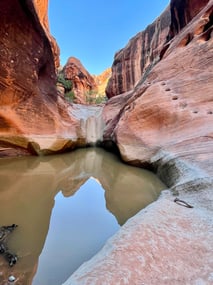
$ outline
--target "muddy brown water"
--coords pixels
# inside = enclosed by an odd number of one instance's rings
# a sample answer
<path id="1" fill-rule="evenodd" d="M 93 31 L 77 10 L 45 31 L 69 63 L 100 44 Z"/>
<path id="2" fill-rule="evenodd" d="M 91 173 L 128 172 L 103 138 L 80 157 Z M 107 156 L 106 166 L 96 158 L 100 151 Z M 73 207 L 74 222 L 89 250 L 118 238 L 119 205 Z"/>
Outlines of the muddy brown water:
<path id="1" fill-rule="evenodd" d="M 165 185 L 151 172 L 124 164 L 116 156 L 101 149 L 89 148 L 74 151 L 70 153 L 45 157 L 29 157 L 0 159 L 0 225 L 18 224 L 18 228 L 10 235 L 8 243 L 9 248 L 18 255 L 19 259 L 16 265 L 11 269 L 0 255 L 0 284 L 6 284 L 7 277 L 13 274 L 16 278 L 16 285 L 60 285 L 84 262 L 88 260 L 100 250 L 107 240 L 111 236 L 131 217 L 158 197 Z"/>

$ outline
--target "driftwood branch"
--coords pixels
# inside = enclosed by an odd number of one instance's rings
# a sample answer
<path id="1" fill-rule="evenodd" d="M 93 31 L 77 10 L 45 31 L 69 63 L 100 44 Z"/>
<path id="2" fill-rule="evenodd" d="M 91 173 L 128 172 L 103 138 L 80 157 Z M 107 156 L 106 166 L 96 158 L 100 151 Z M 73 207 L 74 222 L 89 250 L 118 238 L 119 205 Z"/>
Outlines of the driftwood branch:
<path id="1" fill-rule="evenodd" d="M 0 252 L 8 262 L 9 266 L 13 266 L 17 261 L 18 258 L 17 258 L 16 254 L 10 252 L 10 251 L 7 246 L 7 241 L 9 234 L 18 226 L 14 224 L 10 225 L 12 226 L 4 226 L 0 227 Z"/>

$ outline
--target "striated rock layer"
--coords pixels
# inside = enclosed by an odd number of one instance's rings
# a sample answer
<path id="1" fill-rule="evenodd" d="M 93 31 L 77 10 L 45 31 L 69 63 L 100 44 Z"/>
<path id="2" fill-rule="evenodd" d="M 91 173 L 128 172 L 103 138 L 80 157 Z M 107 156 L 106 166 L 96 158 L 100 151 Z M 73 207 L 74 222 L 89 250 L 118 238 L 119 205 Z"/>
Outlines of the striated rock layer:
<path id="1" fill-rule="evenodd" d="M 109 240 L 101 251 L 92 259 L 84 264 L 66 281 L 64 285 L 132 284 L 136 285 L 205 284 L 209 285 L 213 283 L 213 259 L 212 255 L 213 247 L 213 199 L 212 194 L 213 186 L 213 98 L 212 94 L 213 84 L 213 1 L 175 1 L 171 1 L 171 21 L 165 35 L 166 45 L 161 45 L 157 53 L 159 57 L 146 75 L 141 74 L 136 81 L 132 80 L 132 85 L 127 86 L 125 77 L 130 69 L 122 69 L 124 62 L 118 58 L 118 71 L 115 62 L 112 70 L 113 74 L 108 96 L 119 95 L 110 99 L 104 109 L 103 115 L 106 125 L 104 136 L 104 140 L 114 143 L 118 146 L 121 156 L 126 162 L 140 166 L 147 166 L 155 169 L 158 174 L 169 187 L 171 191 L 164 191 L 159 199 L 128 221 L 116 235 Z M 185 203 L 174 203 L 176 196 L 189 204 L 194 208 L 187 208 Z M 127 48 L 116 55 L 115 59 L 129 50 L 134 50 L 130 43 Z M 123 78 L 118 82 L 116 78 Z"/>
<path id="2" fill-rule="evenodd" d="M 60 63 L 59 56 L 60 52 L 59 48 L 55 39 L 50 33 L 48 17 L 48 0 L 33 0 L 34 6 L 35 8 L 41 24 L 43 27 L 48 37 L 51 44 L 52 51 L 54 56 L 55 66 L 57 69 L 60 65 Z"/>
<path id="3" fill-rule="evenodd" d="M 151 24 L 143 31 L 139 33 L 134 37 L 130 40 L 126 47 L 122 49 L 115 54 L 114 61 L 112 67 L 112 75 L 108 83 L 106 90 L 106 94 L 108 98 L 112 97 L 131 90 L 141 79 L 144 76 L 149 72 L 152 67 L 159 59 L 160 52 L 162 49 L 167 39 L 168 34 L 171 21 L 170 19 L 171 17 L 170 9 L 168 7 L 157 20 Z"/>
<path id="4" fill-rule="evenodd" d="M 144 83 L 138 84 L 135 89 L 129 92 L 119 96 L 117 99 L 111 99 L 107 104 L 104 111 L 107 125 L 105 132 L 105 139 L 113 140 L 118 146 L 123 159 L 128 162 L 139 165 L 152 164 L 161 157 L 165 157 L 167 152 L 182 157 L 186 160 L 200 163 L 210 174 L 213 170 L 207 162 L 212 154 L 213 112 L 212 100 L 213 74 L 212 68 L 213 64 L 212 51 L 213 53 L 212 34 L 212 0 L 201 12 L 194 17 L 191 22 L 182 29 L 170 42 L 162 58 L 155 66 L 147 77 Z M 109 109 L 114 106 L 116 101 L 122 108 L 113 113 L 109 116 Z"/>
<path id="5" fill-rule="evenodd" d="M 168 43 L 184 26 L 188 24 L 191 20 L 208 2 L 208 0 L 198 1 L 194 0 L 190 1 L 183 0 L 183 1 L 174 0 L 166 10 L 151 24 L 143 31 L 139 33 L 129 41 L 126 47 L 122 49 L 115 54 L 114 61 L 112 67 L 112 75 L 106 89 L 106 94 L 109 98 L 131 90 L 139 81 L 143 81 L 150 72 L 155 64 L 159 61 L 168 47 Z"/>

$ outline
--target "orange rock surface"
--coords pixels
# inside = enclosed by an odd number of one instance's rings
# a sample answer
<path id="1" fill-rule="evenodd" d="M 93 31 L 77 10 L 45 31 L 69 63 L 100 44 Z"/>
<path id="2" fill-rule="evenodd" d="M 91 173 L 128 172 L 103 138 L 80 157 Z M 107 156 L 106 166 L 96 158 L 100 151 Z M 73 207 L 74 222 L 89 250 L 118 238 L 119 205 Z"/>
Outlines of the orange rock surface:
<path id="1" fill-rule="evenodd" d="M 93 91 L 97 90 L 97 86 L 95 81 L 93 77 L 85 68 L 80 61 L 80 60 L 74 57 L 70 57 L 67 62 L 63 69 L 63 73 L 65 78 L 72 81 L 73 86 L 72 91 L 74 92 L 75 96 L 75 103 L 81 104 L 85 104 L 89 102 L 87 102 L 88 96 L 91 96 Z"/>
<path id="2" fill-rule="evenodd" d="M 59 58 L 60 50 L 55 39 L 50 33 L 48 17 L 48 0 L 33 0 L 34 5 L 38 16 L 41 24 L 43 27 L 48 37 L 51 44 L 52 50 L 54 57 L 55 62 L 55 66 L 57 69 L 60 65 L 60 60 Z"/>
<path id="3" fill-rule="evenodd" d="M 98 94 L 103 95 L 105 95 L 105 91 L 108 81 L 111 76 L 111 68 L 108 68 L 101 73 L 102 74 L 97 75 L 93 75 L 93 77 L 96 83 L 98 90 Z"/>
<path id="4" fill-rule="evenodd" d="M 171 40 L 162 58 L 153 68 L 143 83 L 138 85 L 134 90 L 131 97 L 127 101 L 122 110 L 108 121 L 108 125 L 104 136 L 114 140 L 118 146 L 124 160 L 137 165 L 149 164 L 153 164 L 155 159 L 159 159 L 168 153 L 175 155 L 194 162 L 198 161 L 200 166 L 204 160 L 203 166 L 208 172 L 212 173 L 213 169 L 207 162 L 212 155 L 213 145 L 212 141 L 213 127 L 213 109 L 212 100 L 213 76 L 212 72 L 213 60 L 212 54 L 213 50 L 212 37 L 212 0 L 188 25 L 187 25 Z M 110 99 L 106 106 L 106 114 L 114 101 Z"/>
<path id="5" fill-rule="evenodd" d="M 10 0 L 8 1 L 4 0 L 0 2 L 1 17 L 0 34 L 0 138 L 0 144 L 1 148 L 15 149 L 15 154 L 40 153 L 41 148 L 44 152 L 58 151 L 65 148 L 73 148 L 79 140 L 83 143 L 83 139 L 78 139 L 77 130 L 81 124 L 77 120 L 69 115 L 69 106 L 57 93 L 55 85 L 56 81 L 55 64 L 54 56 L 52 51 L 51 38 L 48 31 L 47 19 L 46 15 L 47 9 L 47 2 L 15 1 Z M 40 11 L 39 18 L 36 11 Z"/>

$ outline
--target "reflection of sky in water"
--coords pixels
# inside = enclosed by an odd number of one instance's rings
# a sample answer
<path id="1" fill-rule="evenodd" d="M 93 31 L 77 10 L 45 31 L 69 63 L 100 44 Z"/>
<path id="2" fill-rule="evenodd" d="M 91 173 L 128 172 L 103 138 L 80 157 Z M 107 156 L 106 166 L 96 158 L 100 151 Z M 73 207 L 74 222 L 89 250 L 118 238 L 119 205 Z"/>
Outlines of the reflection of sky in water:
<path id="1" fill-rule="evenodd" d="M 108 238 L 116 232 L 119 227 L 118 224 L 122 225 L 140 210 L 157 198 L 160 192 L 165 186 L 155 175 L 147 171 L 121 163 L 118 157 L 101 149 L 90 148 L 77 150 L 71 153 L 44 157 L 25 157 L 0 160 L 0 225 L 18 224 L 19 226 L 11 236 L 8 245 L 20 258 L 13 268 L 13 274 L 20 279 L 21 285 L 58 285 L 63 283 L 82 262 L 89 259 L 101 248 Z M 10 269 L 0 255 L 0 285 L 3 279 L 7 279 L 10 273 Z"/>
<path id="2" fill-rule="evenodd" d="M 35 285 L 39 285 L 60 284 L 66 280 L 71 274 L 75 270 L 85 261 L 91 258 L 95 253 L 101 249 L 107 239 L 115 233 L 119 227 L 116 218 L 106 209 L 105 204 L 104 191 L 100 184 L 94 179 L 90 178 L 72 197 L 65 198 L 60 191 L 55 198 L 55 205 L 52 212 L 49 231 L 44 248 L 39 259 L 39 265 L 37 273 L 33 283 Z"/>

